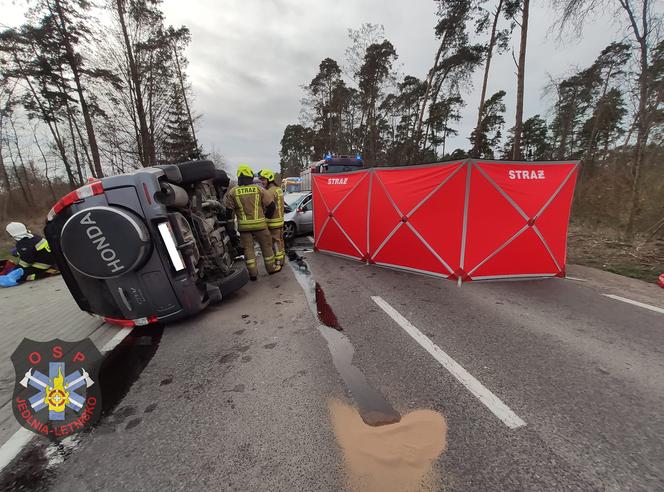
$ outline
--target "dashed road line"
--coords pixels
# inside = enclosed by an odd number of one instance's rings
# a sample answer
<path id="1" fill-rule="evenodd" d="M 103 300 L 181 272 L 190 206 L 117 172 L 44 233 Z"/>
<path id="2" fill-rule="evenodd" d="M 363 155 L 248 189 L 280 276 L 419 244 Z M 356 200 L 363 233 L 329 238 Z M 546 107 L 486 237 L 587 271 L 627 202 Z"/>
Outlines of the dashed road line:
<path id="1" fill-rule="evenodd" d="M 515 429 L 526 425 L 525 421 L 515 414 L 511 409 L 452 358 L 414 326 L 387 302 L 379 296 L 371 296 L 372 300 L 382 309 L 420 345 L 428 352 L 495 415 L 510 429 Z"/>
<path id="2" fill-rule="evenodd" d="M 662 314 L 664 314 L 664 309 L 644 303 L 643 303 L 626 298 L 619 296 L 611 294 L 601 294 L 604 296 L 616 300 L 637 306 L 646 309 Z"/>

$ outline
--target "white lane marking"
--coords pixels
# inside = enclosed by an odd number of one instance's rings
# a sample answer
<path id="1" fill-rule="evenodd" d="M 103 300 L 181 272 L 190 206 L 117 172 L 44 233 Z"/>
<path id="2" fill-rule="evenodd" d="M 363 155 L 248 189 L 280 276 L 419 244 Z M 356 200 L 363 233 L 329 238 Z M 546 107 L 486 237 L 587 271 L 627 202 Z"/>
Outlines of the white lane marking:
<path id="1" fill-rule="evenodd" d="M 22 427 L 0 447 L 0 472 L 4 469 L 19 453 L 31 440 L 35 434 L 31 431 Z M 102 347 L 101 352 L 104 353 L 109 352 L 122 342 L 132 331 L 131 329 L 122 329 L 110 340 Z"/>
<path id="2" fill-rule="evenodd" d="M 22 427 L 0 447 L 0 470 L 4 469 L 22 449 L 26 445 L 28 444 L 35 435 L 33 432 L 25 428 Z"/>
<path id="3" fill-rule="evenodd" d="M 123 328 L 110 340 L 102 347 L 101 352 L 104 353 L 112 351 L 118 345 L 132 332 L 132 329 Z"/>
<path id="4" fill-rule="evenodd" d="M 589 281 L 585 279 L 568 276 L 565 277 L 565 279 L 575 281 L 582 282 L 586 282 Z"/>
<path id="5" fill-rule="evenodd" d="M 313 245 L 315 242 L 315 241 L 313 237 L 311 236 L 307 236 L 307 238 Z"/>
<path id="6" fill-rule="evenodd" d="M 609 298 L 627 303 L 643 308 L 662 314 L 664 314 L 664 309 L 654 306 L 636 301 L 630 299 L 615 295 L 609 294 L 601 294 L 604 296 Z"/>
<path id="7" fill-rule="evenodd" d="M 527 424 L 496 396 L 439 347 L 415 327 L 388 303 L 379 296 L 371 296 L 372 300 L 382 309 L 461 383 L 510 429 L 516 429 Z"/>

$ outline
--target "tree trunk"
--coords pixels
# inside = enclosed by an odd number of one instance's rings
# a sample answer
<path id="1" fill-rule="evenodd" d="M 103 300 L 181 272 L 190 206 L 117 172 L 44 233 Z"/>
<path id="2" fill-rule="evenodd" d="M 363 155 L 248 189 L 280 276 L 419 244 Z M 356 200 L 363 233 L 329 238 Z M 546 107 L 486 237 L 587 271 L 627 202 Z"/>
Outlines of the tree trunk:
<path id="1" fill-rule="evenodd" d="M 12 192 L 11 185 L 7 171 L 2 154 L 1 147 L 2 142 L 0 138 L 0 178 L 2 179 L 2 183 L 7 192 L 11 196 Z"/>
<path id="2" fill-rule="evenodd" d="M 512 157 L 515 160 L 522 160 L 521 144 L 522 136 L 523 112 L 524 86 L 527 37 L 529 9 L 529 0 L 523 0 L 522 10 L 521 33 L 518 69 L 517 97 L 516 106 L 516 118 L 514 132 L 514 139 Z"/>
<path id="3" fill-rule="evenodd" d="M 73 48 L 68 30 L 65 21 L 60 0 L 55 0 L 55 4 L 60 25 L 62 37 L 64 41 L 68 63 L 72 73 L 84 121 L 95 170 L 96 177 L 103 177 L 98 146 L 94 129 L 87 102 L 84 93 L 80 77 L 80 72 L 78 60 Z"/>
<path id="4" fill-rule="evenodd" d="M 70 185 L 72 189 L 76 188 L 76 181 L 71 169 L 64 146 L 60 137 L 56 122 L 51 120 L 51 115 L 52 111 L 45 107 L 39 98 L 30 78 L 25 71 L 17 56 L 14 54 L 14 61 L 20 69 L 23 74 L 23 77 L 35 102 L 39 108 L 42 115 L 42 120 L 45 121 L 53 137 L 58 149 L 66 171 Z"/>
<path id="5" fill-rule="evenodd" d="M 637 138 L 635 146 L 634 161 L 632 168 L 632 182 L 630 202 L 630 207 L 626 231 L 628 237 L 633 237 L 636 218 L 640 212 L 640 199 L 641 169 L 648 136 L 648 127 L 646 119 L 646 104 L 648 92 L 647 69 L 648 71 L 647 48 L 645 40 L 641 41 L 641 73 L 639 79 L 639 103 L 637 129 Z"/>
<path id="6" fill-rule="evenodd" d="M 142 163 L 145 168 L 156 164 L 156 160 L 154 144 L 153 140 L 148 128 L 139 75 L 125 21 L 125 16 L 123 4 L 125 0 L 115 0 L 116 7 L 123 36 L 132 84 L 134 88 L 136 103 L 136 110 L 139 122 L 142 152 L 143 159 Z"/>
<path id="7" fill-rule="evenodd" d="M 68 101 L 66 104 L 67 119 L 70 135 L 74 157 L 80 184 L 84 183 L 85 180 L 83 176 L 82 168 L 79 156 L 78 147 L 76 141 L 76 136 L 74 132 L 73 117 Z"/>
<path id="8" fill-rule="evenodd" d="M 85 144 L 85 142 L 78 123 L 75 118 L 73 122 L 76 130 L 77 135 L 79 139 L 80 145 L 83 150 L 84 155 L 86 159 L 86 162 L 90 171 L 90 176 L 100 178 L 100 176 L 97 176 L 88 148 Z"/>
<path id="9" fill-rule="evenodd" d="M 26 205 L 31 206 L 33 202 L 28 192 L 28 183 L 24 183 L 19 172 L 14 154 L 11 148 L 11 144 L 8 139 L 8 144 L 7 146 L 15 177 L 25 201 Z M 16 131 L 13 122 L 10 117 L 10 123 L 13 129 L 16 149 L 19 151 L 19 157 L 20 155 L 20 148 L 18 144 Z"/>
<path id="10" fill-rule="evenodd" d="M 49 168 L 48 161 L 40 145 L 35 132 L 33 130 L 33 135 L 34 141 L 43 159 L 44 163 L 44 171 L 46 180 L 52 197 L 54 202 L 57 201 L 57 198 L 53 188 L 52 182 L 49 176 Z"/>
<path id="11" fill-rule="evenodd" d="M 2 143 L 3 139 L 1 137 L 2 134 L 1 131 L 3 127 L 3 113 L 4 112 L 0 111 L 0 176 L 2 180 L 2 183 L 8 193 L 11 199 L 12 193 L 12 189 L 11 184 L 7 170 L 4 161 L 2 153 Z"/>
<path id="12" fill-rule="evenodd" d="M 435 57 L 434 62 L 428 74 L 426 85 L 425 94 L 423 95 L 419 109 L 419 114 L 416 129 L 414 133 L 414 143 L 415 141 L 414 149 L 418 147 L 421 136 L 420 134 L 422 129 L 424 114 L 431 89 L 433 79 L 441 56 L 445 48 L 446 42 L 446 37 L 443 37 L 440 45 Z"/>
<path id="13" fill-rule="evenodd" d="M 478 135 L 479 133 L 487 90 L 489 73 L 496 40 L 496 35 L 498 22 L 502 8 L 503 0 L 499 0 L 494 16 L 490 39 L 488 47 L 484 73 L 483 82 L 478 110 L 478 115 L 475 130 L 475 134 Z M 472 148 L 470 154 L 471 157 L 477 157 L 477 146 L 475 142 Z"/>
<path id="14" fill-rule="evenodd" d="M 599 114 L 601 108 L 596 107 L 593 115 L 594 117 L 588 149 L 586 151 L 585 156 L 586 156 L 584 165 L 585 169 L 581 168 L 581 176 L 585 179 L 591 178 L 595 173 L 595 160 L 598 144 L 597 140 L 599 131 Z M 606 95 L 613 70 L 613 66 L 610 66 L 606 77 L 601 95 L 599 99 L 601 101 Z"/>
<path id="15" fill-rule="evenodd" d="M 175 60 L 179 83 L 181 89 L 190 127 L 192 132 L 192 137 L 196 147 L 198 149 L 198 145 L 193 119 L 192 117 L 184 83 L 184 78 L 181 69 L 178 52 L 177 51 L 177 46 L 173 43 L 174 58 Z M 341 127 L 341 113 L 340 111 L 339 124 Z"/>
<path id="16" fill-rule="evenodd" d="M 628 14 L 635 37 L 639 44 L 640 54 L 639 95 L 637 130 L 637 139 L 635 147 L 634 162 L 632 168 L 632 184 L 629 215 L 626 230 L 627 238 L 633 238 L 636 219 L 640 212 L 640 199 L 641 169 L 648 137 L 647 105 L 648 91 L 648 37 L 649 32 L 648 19 L 648 0 L 643 0 L 642 20 L 642 31 L 640 32 L 630 4 L 624 0 L 619 0 L 622 6 Z"/>

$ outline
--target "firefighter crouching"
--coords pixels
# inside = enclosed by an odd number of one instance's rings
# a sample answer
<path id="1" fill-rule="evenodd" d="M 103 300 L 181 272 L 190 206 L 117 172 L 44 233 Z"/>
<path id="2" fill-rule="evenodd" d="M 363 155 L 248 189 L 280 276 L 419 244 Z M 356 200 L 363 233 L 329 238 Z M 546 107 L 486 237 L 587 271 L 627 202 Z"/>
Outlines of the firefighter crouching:
<path id="1" fill-rule="evenodd" d="M 276 273 L 282 269 L 276 264 L 274 252 L 272 246 L 272 240 L 268 230 L 266 218 L 272 218 L 275 212 L 276 206 L 270 197 L 260 186 L 253 184 L 254 174 L 251 168 L 246 165 L 240 165 L 237 171 L 238 185 L 228 190 L 224 199 L 224 204 L 231 218 L 234 214 L 237 218 L 238 228 L 241 244 L 244 249 L 245 260 L 251 280 L 256 280 L 258 275 L 254 245 L 254 239 L 258 242 L 261 249 L 266 270 L 270 274 Z"/>
<path id="2" fill-rule="evenodd" d="M 274 172 L 270 170 L 265 169 L 258 172 L 259 178 L 268 195 L 275 202 L 275 212 L 272 217 L 267 219 L 267 224 L 272 240 L 273 247 L 277 264 L 283 266 L 285 258 L 285 249 L 283 237 L 284 215 L 284 201 L 283 190 L 276 185 Z"/>
<path id="3" fill-rule="evenodd" d="M 19 281 L 29 281 L 60 273 L 55 266 L 55 260 L 47 240 L 38 235 L 31 233 L 24 224 L 16 222 L 11 222 L 6 227 L 6 232 L 16 241 L 15 254 L 19 260 L 11 260 L 17 267 L 23 269 L 23 274 Z M 2 274 L 9 273 L 10 268 L 5 268 Z"/>

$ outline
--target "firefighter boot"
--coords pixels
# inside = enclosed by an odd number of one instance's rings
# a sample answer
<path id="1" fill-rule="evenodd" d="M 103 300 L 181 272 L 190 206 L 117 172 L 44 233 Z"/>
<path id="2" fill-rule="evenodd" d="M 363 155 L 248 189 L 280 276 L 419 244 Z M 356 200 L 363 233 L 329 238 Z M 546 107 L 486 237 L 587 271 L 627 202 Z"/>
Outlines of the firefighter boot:
<path id="1" fill-rule="evenodd" d="M 272 242 L 274 250 L 276 263 L 282 267 L 285 263 L 285 249 L 283 239 L 283 228 L 274 228 L 269 230 L 272 238 Z"/>
<path id="2" fill-rule="evenodd" d="M 253 236 L 251 232 L 240 232 L 240 242 L 244 250 L 245 261 L 249 274 L 251 280 L 254 281 L 257 279 L 258 271 L 256 262 L 256 258 L 254 246 L 254 240 Z"/>
<path id="3" fill-rule="evenodd" d="M 274 251 L 272 247 L 272 238 L 267 228 L 254 232 L 254 237 L 259 244 L 263 257 L 266 270 L 270 275 L 278 272 L 282 268 L 276 264 Z"/>

